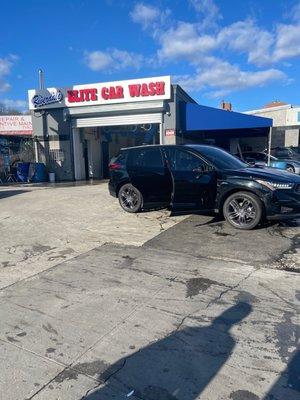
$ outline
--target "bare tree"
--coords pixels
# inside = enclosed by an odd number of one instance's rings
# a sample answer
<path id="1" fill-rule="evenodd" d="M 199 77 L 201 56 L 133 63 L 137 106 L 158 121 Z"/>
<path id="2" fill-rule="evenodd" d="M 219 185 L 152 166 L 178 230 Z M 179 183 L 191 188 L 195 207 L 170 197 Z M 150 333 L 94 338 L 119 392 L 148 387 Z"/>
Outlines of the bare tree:
<path id="1" fill-rule="evenodd" d="M 26 115 L 30 114 L 29 110 L 24 112 L 22 112 L 16 108 L 12 107 L 8 107 L 3 103 L 0 102 L 0 115 Z"/>

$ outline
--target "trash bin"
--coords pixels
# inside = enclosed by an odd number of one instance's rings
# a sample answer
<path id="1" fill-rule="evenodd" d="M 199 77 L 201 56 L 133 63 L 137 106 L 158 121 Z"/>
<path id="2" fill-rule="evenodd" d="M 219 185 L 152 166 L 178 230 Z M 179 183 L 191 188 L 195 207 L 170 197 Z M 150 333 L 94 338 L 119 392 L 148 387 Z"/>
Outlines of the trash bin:
<path id="1" fill-rule="evenodd" d="M 23 182 L 28 182 L 29 169 L 30 163 L 28 162 L 19 162 L 17 165 L 17 171 L 16 173 L 18 181 Z"/>
<path id="2" fill-rule="evenodd" d="M 53 172 L 49 172 L 48 176 L 49 174 L 49 181 L 50 183 L 54 183 L 55 181 L 55 173 Z"/>
<path id="3" fill-rule="evenodd" d="M 42 163 L 31 163 L 31 165 L 34 170 L 34 172 L 32 178 L 31 177 L 32 182 L 47 182 L 48 180 L 48 176 L 46 172 L 46 168 L 44 164 Z"/>

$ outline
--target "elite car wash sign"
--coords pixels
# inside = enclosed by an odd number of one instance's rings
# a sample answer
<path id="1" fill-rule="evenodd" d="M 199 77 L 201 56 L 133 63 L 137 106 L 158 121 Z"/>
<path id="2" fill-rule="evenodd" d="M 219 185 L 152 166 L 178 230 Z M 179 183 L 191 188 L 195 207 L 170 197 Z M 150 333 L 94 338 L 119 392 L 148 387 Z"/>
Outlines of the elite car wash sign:
<path id="1" fill-rule="evenodd" d="M 41 90 L 28 90 L 29 102 L 29 108 L 33 110 L 53 108 L 84 106 L 110 104 L 115 103 L 125 103 L 142 101 L 161 100 L 170 99 L 171 95 L 171 87 L 170 76 L 157 77 L 120 81 L 82 85 L 76 85 L 69 88 L 49 88 Z"/>
<path id="2" fill-rule="evenodd" d="M 11 115 L 7 115 L 5 116 L 0 116 L 0 136 L 2 135 L 21 136 L 26 135 L 31 136 L 32 134 L 32 125 L 31 116 Z"/>

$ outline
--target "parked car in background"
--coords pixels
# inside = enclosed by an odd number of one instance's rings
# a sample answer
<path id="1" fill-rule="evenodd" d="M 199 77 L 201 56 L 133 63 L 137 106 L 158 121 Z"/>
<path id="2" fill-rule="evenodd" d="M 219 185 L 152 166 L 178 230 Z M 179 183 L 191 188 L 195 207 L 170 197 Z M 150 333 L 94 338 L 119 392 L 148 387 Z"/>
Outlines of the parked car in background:
<path id="1" fill-rule="evenodd" d="M 282 158 L 283 159 L 278 158 L 271 154 L 270 161 L 270 167 L 281 169 L 284 169 L 288 171 L 293 173 L 300 174 L 300 160 L 293 159 L 289 158 L 290 159 Z M 265 152 L 242 152 L 242 159 L 247 162 L 255 162 L 256 165 L 263 166 L 267 166 L 268 162 L 268 154 Z M 237 157 L 241 158 L 241 154 L 236 154 Z"/>
<path id="2" fill-rule="evenodd" d="M 122 208 L 128 212 L 135 213 L 147 208 L 155 206 L 170 206 L 172 210 L 196 210 L 204 212 L 214 211 L 223 215 L 229 224 L 236 228 L 243 229 L 254 229 L 264 218 L 271 219 L 276 219 L 300 217 L 300 177 L 295 174 L 270 168 L 250 168 L 249 165 L 222 149 L 206 145 L 155 145 L 121 149 L 119 155 L 112 160 L 109 165 L 110 173 L 109 190 L 111 195 L 117 197 Z"/>
<path id="3" fill-rule="evenodd" d="M 300 154 L 299 147 L 276 147 L 271 149 L 271 155 L 281 160 L 292 160 L 299 161 L 300 163 Z M 264 151 L 267 152 L 267 150 Z"/>
<path id="4" fill-rule="evenodd" d="M 293 152 L 297 153 L 297 154 L 300 158 L 300 146 L 291 146 L 290 148 Z"/>

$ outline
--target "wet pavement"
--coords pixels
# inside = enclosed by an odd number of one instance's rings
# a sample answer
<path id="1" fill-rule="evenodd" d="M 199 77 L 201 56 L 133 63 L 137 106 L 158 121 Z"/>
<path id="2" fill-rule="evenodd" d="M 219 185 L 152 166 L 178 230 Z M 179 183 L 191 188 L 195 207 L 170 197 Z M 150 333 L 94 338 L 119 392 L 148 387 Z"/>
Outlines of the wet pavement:
<path id="1" fill-rule="evenodd" d="M 300 220 L 294 220 L 282 222 L 275 222 L 266 224 L 257 229 L 250 231 L 237 230 L 228 225 L 225 221 L 221 220 L 217 217 L 207 216 L 193 215 L 147 242 L 146 246 L 183 252 L 198 257 L 210 258 L 220 260 L 229 260 L 261 267 L 275 268 L 293 271 L 300 272 Z"/>

